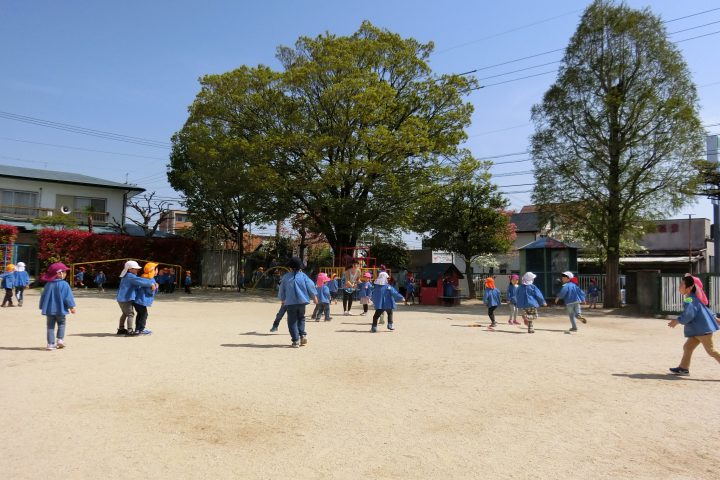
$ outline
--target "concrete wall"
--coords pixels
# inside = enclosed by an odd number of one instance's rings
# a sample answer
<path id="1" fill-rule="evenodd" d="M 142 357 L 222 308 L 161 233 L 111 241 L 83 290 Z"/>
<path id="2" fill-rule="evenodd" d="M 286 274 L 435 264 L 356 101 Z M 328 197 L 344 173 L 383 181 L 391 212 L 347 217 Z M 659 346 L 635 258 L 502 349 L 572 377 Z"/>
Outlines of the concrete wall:
<path id="1" fill-rule="evenodd" d="M 635 300 L 641 314 L 650 314 L 654 313 L 654 303 L 657 296 L 656 288 L 657 284 L 657 276 L 660 272 L 657 270 L 640 270 L 642 271 L 632 272 L 636 274 L 636 296 Z"/>
<path id="2" fill-rule="evenodd" d="M 651 251 L 670 251 L 674 250 L 687 251 L 691 245 L 692 250 L 706 249 L 707 241 L 710 237 L 710 228 L 711 224 L 709 219 L 699 218 L 693 218 L 691 222 L 687 219 L 676 219 L 657 221 L 655 232 L 646 234 L 639 243 Z"/>

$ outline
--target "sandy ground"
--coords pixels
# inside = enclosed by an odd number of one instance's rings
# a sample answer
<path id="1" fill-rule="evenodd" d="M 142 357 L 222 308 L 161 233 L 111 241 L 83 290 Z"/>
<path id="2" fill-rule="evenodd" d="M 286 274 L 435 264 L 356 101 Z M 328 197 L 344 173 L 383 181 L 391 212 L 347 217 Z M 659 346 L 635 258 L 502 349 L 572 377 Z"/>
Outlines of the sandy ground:
<path id="1" fill-rule="evenodd" d="M 678 363 L 683 341 L 681 329 L 669 330 L 664 320 L 589 312 L 589 324 L 572 336 L 562 333 L 569 324 L 561 308 L 543 309 L 534 336 L 506 324 L 506 306 L 500 309 L 501 328 L 494 332 L 471 326 L 479 320 L 486 323 L 485 309 L 477 304 L 449 307 L 401 306 L 396 313 L 396 332 L 369 333 L 370 317 L 338 315 L 339 306 L 331 307 L 336 317 L 330 322 L 308 322 L 309 345 L 293 350 L 284 323 L 279 334 L 268 333 L 278 304 L 270 298 L 226 292 L 200 292 L 160 297 L 150 311 L 151 337 L 127 338 L 114 335 L 119 311 L 112 292 L 100 295 L 92 291 L 76 293 L 78 314 L 69 316 L 65 350 L 46 352 L 44 319 L 37 308 L 38 291 L 29 291 L 24 307 L 0 309 L 0 408 L 3 413 L 0 435 L 0 477 L 9 479 L 66 478 L 189 478 L 388 478 L 689 479 L 717 479 L 720 454 L 720 366 L 700 349 L 696 353 L 690 377 L 667 376 L 667 368 Z"/>

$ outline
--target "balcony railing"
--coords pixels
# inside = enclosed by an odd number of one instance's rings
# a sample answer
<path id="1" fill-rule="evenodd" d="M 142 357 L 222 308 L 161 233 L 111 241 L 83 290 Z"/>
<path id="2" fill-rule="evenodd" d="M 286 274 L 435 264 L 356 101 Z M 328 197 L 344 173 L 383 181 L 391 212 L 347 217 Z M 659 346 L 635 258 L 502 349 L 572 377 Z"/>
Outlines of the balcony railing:
<path id="1" fill-rule="evenodd" d="M 45 208 L 20 206 L 14 205 L 0 205 L 0 217 L 18 219 L 31 220 L 40 217 L 47 217 L 55 215 L 64 215 L 53 209 Z M 93 212 L 89 213 L 82 211 L 74 211 L 69 214 L 81 224 L 88 224 L 88 216 L 91 216 L 94 223 L 101 224 L 108 222 L 109 216 L 109 212 Z"/>

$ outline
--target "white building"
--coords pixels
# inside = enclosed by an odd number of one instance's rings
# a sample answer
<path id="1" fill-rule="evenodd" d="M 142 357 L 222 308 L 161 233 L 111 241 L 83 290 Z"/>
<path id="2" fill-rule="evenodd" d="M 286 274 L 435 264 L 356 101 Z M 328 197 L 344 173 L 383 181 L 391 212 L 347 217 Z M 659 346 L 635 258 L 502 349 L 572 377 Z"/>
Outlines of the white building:
<path id="1" fill-rule="evenodd" d="M 0 165 L 0 222 L 17 226 L 22 230 L 35 230 L 32 222 L 33 218 L 55 215 L 69 215 L 74 217 L 80 225 L 86 225 L 90 214 L 94 224 L 100 226 L 116 222 L 122 225 L 126 222 L 126 200 L 146 190 L 136 186 L 78 174 Z"/>

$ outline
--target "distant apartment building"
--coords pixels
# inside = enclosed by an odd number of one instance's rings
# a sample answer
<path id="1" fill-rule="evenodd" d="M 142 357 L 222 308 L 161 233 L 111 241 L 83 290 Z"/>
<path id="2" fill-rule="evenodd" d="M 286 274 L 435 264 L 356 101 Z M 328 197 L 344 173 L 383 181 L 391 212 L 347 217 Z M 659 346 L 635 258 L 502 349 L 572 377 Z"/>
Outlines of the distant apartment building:
<path id="1" fill-rule="evenodd" d="M 169 210 L 163 218 L 159 226 L 159 230 L 164 233 L 177 234 L 181 231 L 191 227 L 192 223 L 189 219 L 189 213 L 185 210 Z"/>

